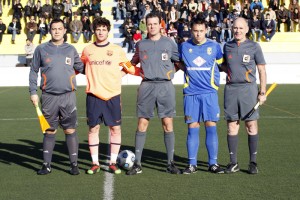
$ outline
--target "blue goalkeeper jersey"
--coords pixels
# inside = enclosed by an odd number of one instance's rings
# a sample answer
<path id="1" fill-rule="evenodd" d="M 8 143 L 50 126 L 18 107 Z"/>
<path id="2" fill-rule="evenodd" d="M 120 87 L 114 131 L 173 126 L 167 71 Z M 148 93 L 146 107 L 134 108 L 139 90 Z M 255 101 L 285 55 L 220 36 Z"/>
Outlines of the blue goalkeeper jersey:
<path id="1" fill-rule="evenodd" d="M 219 86 L 220 78 L 220 74 L 219 69 L 217 65 L 223 63 L 223 56 L 222 51 L 220 45 L 216 42 L 208 39 L 202 44 L 195 44 L 192 39 L 190 39 L 182 44 L 179 49 L 181 59 L 185 65 L 185 70 L 184 72 L 185 80 L 183 92 L 186 95 L 192 95 L 206 93 L 217 92 Z"/>

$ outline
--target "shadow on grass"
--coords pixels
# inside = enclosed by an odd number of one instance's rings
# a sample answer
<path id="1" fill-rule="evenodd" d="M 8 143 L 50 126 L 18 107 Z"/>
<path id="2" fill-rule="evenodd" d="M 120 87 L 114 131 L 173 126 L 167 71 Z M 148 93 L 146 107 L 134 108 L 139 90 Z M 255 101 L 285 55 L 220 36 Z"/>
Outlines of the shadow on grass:
<path id="1" fill-rule="evenodd" d="M 19 143 L 15 144 L 9 143 L 0 143 L 0 162 L 4 164 L 10 165 L 15 164 L 32 170 L 37 171 L 41 165 L 43 161 L 42 156 L 43 155 L 42 148 L 42 142 L 36 142 L 31 140 L 27 140 L 19 139 Z M 143 149 L 142 163 L 143 167 L 163 172 L 166 170 L 167 162 L 167 157 L 166 152 L 162 152 L 149 149 Z M 53 169 L 68 172 L 69 168 L 68 150 L 64 141 L 56 141 L 51 165 Z M 79 144 L 79 158 L 78 162 L 79 164 L 79 168 L 83 170 L 87 170 L 91 164 L 91 160 L 88 143 L 89 142 L 85 141 Z M 99 161 L 102 166 L 108 165 L 107 161 L 109 158 L 109 144 L 105 143 L 100 143 L 99 148 Z M 180 168 L 186 167 L 189 159 L 175 155 L 174 158 L 176 165 Z M 122 145 L 120 151 L 125 150 L 130 150 L 134 153 L 134 147 L 132 146 Z M 198 166 L 207 166 L 207 162 L 198 161 Z"/>

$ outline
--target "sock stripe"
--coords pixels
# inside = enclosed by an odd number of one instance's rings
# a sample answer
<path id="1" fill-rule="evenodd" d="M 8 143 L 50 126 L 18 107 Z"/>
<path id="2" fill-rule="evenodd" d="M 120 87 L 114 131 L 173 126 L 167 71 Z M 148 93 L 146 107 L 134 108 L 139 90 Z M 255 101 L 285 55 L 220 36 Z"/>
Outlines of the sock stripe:
<path id="1" fill-rule="evenodd" d="M 90 144 L 89 147 L 98 146 L 100 145 L 98 144 Z"/>
<path id="2" fill-rule="evenodd" d="M 109 143 L 112 145 L 122 145 L 119 143 Z"/>

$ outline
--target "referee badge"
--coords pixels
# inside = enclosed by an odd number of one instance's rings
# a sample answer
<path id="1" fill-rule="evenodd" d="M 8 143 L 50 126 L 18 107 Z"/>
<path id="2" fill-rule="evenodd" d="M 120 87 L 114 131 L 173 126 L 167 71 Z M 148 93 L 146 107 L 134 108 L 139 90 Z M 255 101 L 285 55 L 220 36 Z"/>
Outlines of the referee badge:
<path id="1" fill-rule="evenodd" d="M 243 62 L 248 63 L 250 62 L 250 55 L 243 55 Z"/>
<path id="2" fill-rule="evenodd" d="M 71 65 L 71 58 L 67 57 L 66 58 L 65 62 L 67 65 Z"/>
<path id="3" fill-rule="evenodd" d="M 168 54 L 166 53 L 162 53 L 162 60 L 164 61 L 168 60 Z"/>
<path id="4" fill-rule="evenodd" d="M 213 48 L 209 47 L 207 49 L 207 54 L 210 55 L 212 54 L 212 49 Z"/>

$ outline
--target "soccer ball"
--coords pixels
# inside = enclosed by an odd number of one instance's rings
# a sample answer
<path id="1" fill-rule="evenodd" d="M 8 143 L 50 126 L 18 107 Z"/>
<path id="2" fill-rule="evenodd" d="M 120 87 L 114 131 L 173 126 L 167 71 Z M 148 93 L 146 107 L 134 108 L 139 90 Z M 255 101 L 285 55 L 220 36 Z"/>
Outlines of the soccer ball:
<path id="1" fill-rule="evenodd" d="M 128 150 L 124 150 L 122 151 L 118 154 L 117 161 L 118 165 L 122 168 L 126 170 L 128 170 L 133 166 L 135 159 L 135 155 L 132 151 Z"/>

